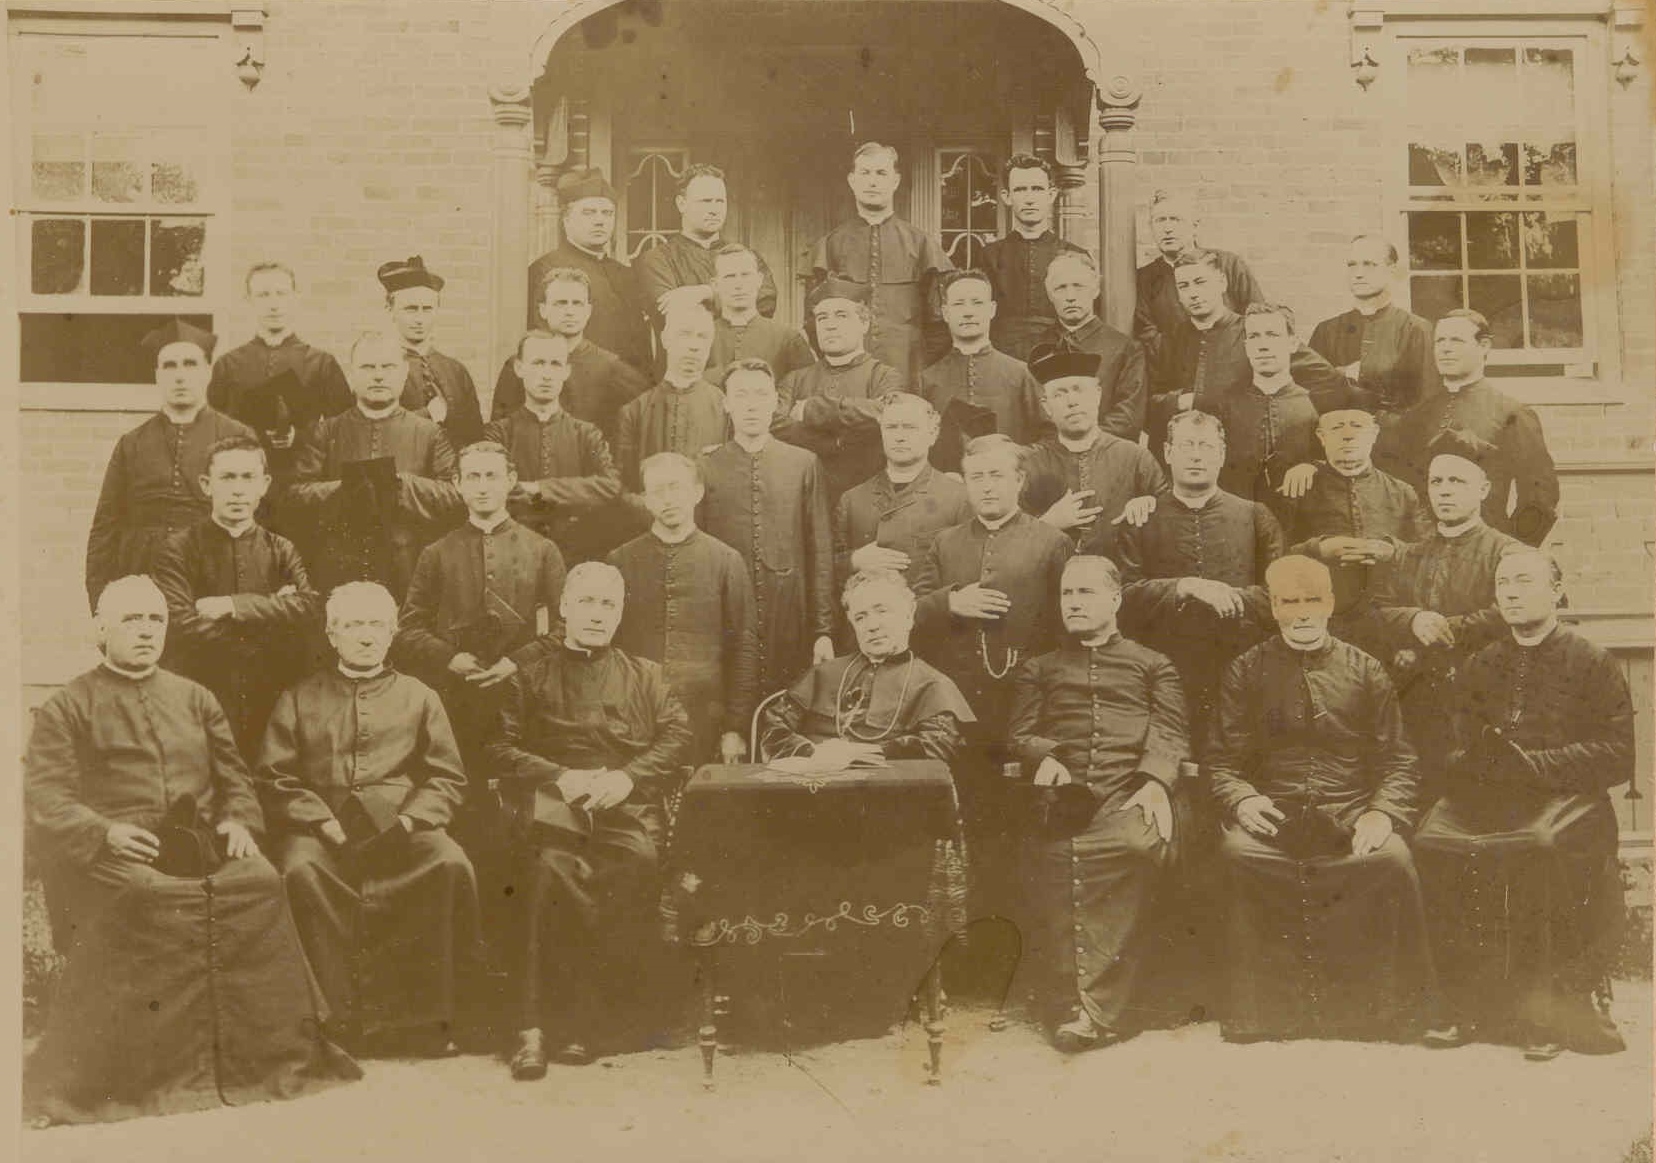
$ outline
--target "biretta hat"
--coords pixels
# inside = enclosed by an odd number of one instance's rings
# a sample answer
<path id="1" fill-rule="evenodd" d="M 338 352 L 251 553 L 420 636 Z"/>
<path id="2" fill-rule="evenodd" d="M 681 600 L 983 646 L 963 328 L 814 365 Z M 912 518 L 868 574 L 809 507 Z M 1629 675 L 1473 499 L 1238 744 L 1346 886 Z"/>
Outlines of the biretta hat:
<path id="1" fill-rule="evenodd" d="M 1097 378 L 1102 356 L 1085 352 L 1061 349 L 1056 345 L 1042 343 L 1031 350 L 1028 366 L 1035 379 L 1043 385 L 1058 379 L 1073 377 Z"/>
<path id="2" fill-rule="evenodd" d="M 210 361 L 217 343 L 217 335 L 192 325 L 180 318 L 175 318 L 148 333 L 141 339 L 141 347 L 153 358 L 157 358 L 162 348 L 174 343 L 187 342 L 197 346 Z"/>
<path id="3" fill-rule="evenodd" d="M 1463 428 L 1452 428 L 1440 432 L 1427 446 L 1428 461 L 1444 455 L 1459 457 L 1487 470 L 1489 462 L 1498 452 L 1497 447 Z"/>
<path id="4" fill-rule="evenodd" d="M 595 167 L 579 167 L 565 172 L 558 177 L 555 189 L 559 204 L 565 207 L 584 198 L 600 197 L 615 201 L 615 192 L 602 171 Z"/>
<path id="5" fill-rule="evenodd" d="M 378 268 L 377 278 L 388 293 L 392 293 L 414 287 L 425 287 L 441 292 L 445 280 L 426 268 L 421 256 L 415 255 L 403 260 L 387 262 Z"/>
<path id="6" fill-rule="evenodd" d="M 836 273 L 829 273 L 808 290 L 804 308 L 808 314 L 821 302 L 831 299 L 843 299 L 867 306 L 870 300 L 869 290 L 867 286 Z"/>

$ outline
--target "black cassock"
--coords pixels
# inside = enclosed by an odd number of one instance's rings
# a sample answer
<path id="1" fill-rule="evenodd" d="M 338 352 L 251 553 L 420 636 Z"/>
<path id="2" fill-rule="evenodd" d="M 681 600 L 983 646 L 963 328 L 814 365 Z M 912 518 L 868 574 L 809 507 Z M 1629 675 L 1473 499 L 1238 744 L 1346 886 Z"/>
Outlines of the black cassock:
<path id="1" fill-rule="evenodd" d="M 554 268 L 577 269 L 588 275 L 592 312 L 584 334 L 589 341 L 625 360 L 639 371 L 649 375 L 653 365 L 651 333 L 645 304 L 635 269 L 605 253 L 597 255 L 567 243 L 535 259 L 528 269 L 528 327 L 537 329 L 545 325 L 538 312 L 542 301 L 542 279 Z"/>
<path id="2" fill-rule="evenodd" d="M 1221 1025 L 1231 1040 L 1302 1036 L 1348 1038 L 1404 1036 L 1435 1016 L 1436 989 L 1418 880 L 1403 834 L 1416 817 L 1416 764 L 1391 685 L 1378 661 L 1334 638 L 1315 651 L 1294 651 L 1278 636 L 1237 658 L 1225 675 L 1204 763 L 1225 824 L 1220 847 L 1230 882 L 1230 998 Z M 1268 796 L 1287 817 L 1275 837 L 1257 837 L 1236 823 L 1236 806 L 1255 794 Z M 1386 813 L 1396 829 L 1378 850 L 1361 857 L 1351 854 L 1354 824 L 1368 810 Z"/>
<path id="3" fill-rule="evenodd" d="M 1427 816 L 1414 841 L 1447 998 L 1457 1019 L 1481 1024 L 1486 1031 L 1517 1018 L 1521 1036 L 1552 1040 L 1583 1053 L 1603 1053 L 1623 1049 L 1622 1039 L 1600 1003 L 1608 1003 L 1607 972 L 1619 926 L 1622 894 L 1616 862 L 1617 827 L 1607 790 L 1635 776 L 1633 715 L 1627 681 L 1613 657 L 1569 628 L 1557 627 L 1540 642 L 1526 646 L 1507 636 L 1468 660 L 1455 684 L 1455 720 L 1461 746 L 1452 759 L 1447 794 Z"/>
<path id="4" fill-rule="evenodd" d="M 404 352 L 408 373 L 401 401 L 404 408 L 433 419 L 441 426 L 456 452 L 483 438 L 483 421 L 477 388 L 468 369 L 458 360 L 434 349 L 422 353 L 406 346 Z"/>

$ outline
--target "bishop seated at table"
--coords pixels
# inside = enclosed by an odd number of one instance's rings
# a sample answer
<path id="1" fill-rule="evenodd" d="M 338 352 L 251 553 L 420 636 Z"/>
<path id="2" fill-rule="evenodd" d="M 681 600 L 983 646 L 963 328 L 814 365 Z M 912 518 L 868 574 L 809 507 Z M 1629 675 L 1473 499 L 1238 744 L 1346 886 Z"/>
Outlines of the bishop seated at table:
<path id="1" fill-rule="evenodd" d="M 291 1097 L 328 1081 L 361 1076 L 353 1061 L 320 1038 L 320 1010 L 277 873 L 255 846 L 263 815 L 224 714 L 206 688 L 158 667 L 169 619 L 165 597 L 148 577 L 128 576 L 109 583 L 100 596 L 95 620 L 103 663 L 63 686 L 37 712 L 24 763 L 26 812 L 32 853 L 42 871 L 56 947 L 66 958 L 41 1043 L 25 1069 L 25 1107 L 38 1123 L 106 1121 Z"/>
<path id="2" fill-rule="evenodd" d="M 846 584 L 843 601 L 858 651 L 815 665 L 786 692 L 763 708 L 759 750 L 763 760 L 808 756 L 813 770 L 834 771 L 880 759 L 930 759 L 948 763 L 962 747 L 961 725 L 976 718 L 952 680 L 912 653 L 909 644 L 917 601 L 900 573 L 889 570 L 858 572 Z"/>
<path id="3" fill-rule="evenodd" d="M 661 801 L 689 757 L 692 735 L 687 713 L 671 690 L 661 665 L 633 657 L 611 644 L 622 616 L 626 588 L 621 573 L 608 563 L 584 562 L 569 571 L 559 605 L 565 628 L 562 644 L 519 669 L 490 751 L 513 824 L 521 870 L 523 914 L 519 1041 L 510 1064 L 514 1079 L 542 1078 L 548 1066 L 542 1027 L 554 1030 L 556 1060 L 572 1066 L 591 1062 L 597 1038 L 614 1038 L 623 1012 L 644 1010 L 660 852 L 665 830 Z"/>

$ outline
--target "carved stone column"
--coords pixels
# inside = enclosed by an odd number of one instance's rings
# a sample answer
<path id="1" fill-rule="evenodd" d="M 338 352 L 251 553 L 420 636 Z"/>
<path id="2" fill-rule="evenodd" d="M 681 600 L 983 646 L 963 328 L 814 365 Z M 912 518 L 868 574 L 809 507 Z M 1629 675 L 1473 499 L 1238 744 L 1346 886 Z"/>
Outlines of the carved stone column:
<path id="1" fill-rule="evenodd" d="M 1115 76 L 1097 95 L 1098 122 L 1102 132 L 1097 153 L 1100 207 L 1099 267 L 1101 271 L 1105 321 L 1130 334 L 1136 298 L 1136 171 L 1138 160 L 1132 139 L 1141 92 L 1127 77 Z"/>
<path id="2" fill-rule="evenodd" d="M 532 107 L 528 88 L 492 89 L 489 94 L 495 129 L 492 137 L 494 212 L 491 261 L 490 334 L 491 368 L 504 359 L 524 327 L 528 312 L 527 267 L 531 245 L 531 195 L 535 179 L 532 134 Z"/>

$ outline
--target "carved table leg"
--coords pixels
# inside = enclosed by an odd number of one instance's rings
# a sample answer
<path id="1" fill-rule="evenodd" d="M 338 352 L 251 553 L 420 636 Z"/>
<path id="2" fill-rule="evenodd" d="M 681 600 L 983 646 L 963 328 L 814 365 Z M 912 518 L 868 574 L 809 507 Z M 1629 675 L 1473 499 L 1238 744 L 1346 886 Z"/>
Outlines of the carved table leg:
<path id="1" fill-rule="evenodd" d="M 702 1002 L 701 1022 L 698 1029 L 698 1043 L 702 1057 L 704 1090 L 714 1090 L 714 1069 L 717 1050 L 717 1014 L 718 1010 L 714 970 L 716 960 L 713 947 L 704 945 L 699 952 Z"/>
<path id="2" fill-rule="evenodd" d="M 941 1085 L 941 1059 L 943 1039 L 941 963 L 939 958 L 928 971 L 925 983 L 926 1017 L 925 1028 L 929 1053 L 927 1085 Z"/>

